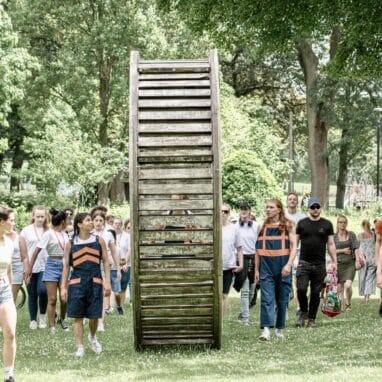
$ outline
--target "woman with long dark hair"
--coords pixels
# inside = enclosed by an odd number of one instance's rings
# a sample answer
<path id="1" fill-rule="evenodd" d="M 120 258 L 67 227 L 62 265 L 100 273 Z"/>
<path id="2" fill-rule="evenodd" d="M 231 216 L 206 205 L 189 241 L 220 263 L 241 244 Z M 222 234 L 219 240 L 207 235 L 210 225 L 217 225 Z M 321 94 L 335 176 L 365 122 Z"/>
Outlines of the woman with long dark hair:
<path id="1" fill-rule="evenodd" d="M 84 357 L 84 352 L 83 339 L 84 329 L 83 322 L 85 318 L 89 319 L 89 327 L 90 331 L 88 338 L 91 349 L 97 354 L 101 353 L 102 347 L 96 338 L 96 334 L 98 323 L 98 319 L 102 317 L 103 300 L 103 296 L 110 296 L 111 289 L 110 284 L 110 269 L 105 241 L 101 238 L 91 233 L 93 229 L 92 217 L 87 213 L 79 213 L 75 216 L 74 223 L 73 239 L 66 243 L 64 255 L 64 266 L 61 284 L 61 299 L 68 302 L 68 316 L 75 319 L 74 327 L 77 351 L 76 349 L 75 357 Z M 105 276 L 102 280 L 101 265 L 101 261 L 103 263 Z M 68 277 L 70 268 L 72 270 L 69 282 Z"/>
<path id="2" fill-rule="evenodd" d="M 259 228 L 259 233 L 256 244 L 255 277 L 257 282 L 260 282 L 261 298 L 260 326 L 263 331 L 259 338 L 260 340 L 269 341 L 271 338 L 270 328 L 276 327 L 276 338 L 284 338 L 284 330 L 286 318 L 286 313 L 289 300 L 292 282 L 292 275 L 291 271 L 296 253 L 296 245 L 294 224 L 285 217 L 283 206 L 280 200 L 276 199 L 271 199 L 266 203 L 265 214 L 265 219 L 263 223 Z M 275 311 L 277 316 L 275 321 Z"/>

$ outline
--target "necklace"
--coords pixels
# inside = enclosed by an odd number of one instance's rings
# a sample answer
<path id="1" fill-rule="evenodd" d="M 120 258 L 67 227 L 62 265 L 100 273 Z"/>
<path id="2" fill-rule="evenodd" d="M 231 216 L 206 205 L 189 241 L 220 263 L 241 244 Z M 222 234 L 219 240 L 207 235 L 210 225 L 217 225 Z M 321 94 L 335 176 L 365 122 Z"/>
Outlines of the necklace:
<path id="1" fill-rule="evenodd" d="M 38 234 L 38 229 L 37 231 L 36 227 L 34 223 L 33 226 L 34 231 L 37 241 L 40 241 L 43 233 L 45 231 L 43 230 L 41 235 Z"/>
<path id="2" fill-rule="evenodd" d="M 65 244 L 65 238 L 61 230 L 61 233 L 60 231 L 61 239 L 63 240 L 60 240 L 59 236 L 57 232 L 58 231 L 53 230 L 53 231 L 55 235 L 59 245 L 64 252 Z"/>

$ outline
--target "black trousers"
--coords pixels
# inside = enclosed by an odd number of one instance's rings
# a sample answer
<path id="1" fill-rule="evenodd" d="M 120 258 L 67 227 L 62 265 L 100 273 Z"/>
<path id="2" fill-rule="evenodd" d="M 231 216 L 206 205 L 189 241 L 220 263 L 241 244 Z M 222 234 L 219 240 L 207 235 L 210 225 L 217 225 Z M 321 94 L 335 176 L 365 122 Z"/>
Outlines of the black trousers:
<path id="1" fill-rule="evenodd" d="M 320 302 L 320 294 L 326 275 L 326 267 L 325 263 L 321 264 L 315 264 L 300 260 L 296 273 L 297 281 L 297 293 L 301 311 L 301 314 L 307 315 L 309 319 L 315 319 Z M 307 292 L 310 283 L 310 295 L 309 308 L 308 305 L 308 301 Z"/>

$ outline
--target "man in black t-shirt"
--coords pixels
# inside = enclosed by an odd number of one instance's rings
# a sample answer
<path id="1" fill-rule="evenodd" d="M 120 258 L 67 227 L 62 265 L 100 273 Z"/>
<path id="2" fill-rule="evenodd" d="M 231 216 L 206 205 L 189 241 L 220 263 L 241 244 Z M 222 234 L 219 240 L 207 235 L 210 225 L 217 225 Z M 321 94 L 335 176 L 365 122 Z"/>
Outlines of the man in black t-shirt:
<path id="1" fill-rule="evenodd" d="M 297 291 L 301 312 L 300 318 L 296 321 L 296 326 L 301 327 L 305 326 L 305 320 L 308 320 L 308 327 L 316 327 L 315 319 L 320 302 L 320 293 L 326 274 L 326 247 L 332 260 L 332 267 L 333 271 L 337 271 L 337 264 L 335 244 L 333 237 L 334 233 L 332 223 L 328 220 L 320 217 L 321 209 L 321 204 L 320 199 L 312 197 L 308 201 L 308 217 L 299 221 L 296 230 L 296 242 L 301 242 L 300 257 L 296 273 L 297 281 Z M 309 308 L 308 305 L 307 291 L 310 282 L 310 295 Z"/>

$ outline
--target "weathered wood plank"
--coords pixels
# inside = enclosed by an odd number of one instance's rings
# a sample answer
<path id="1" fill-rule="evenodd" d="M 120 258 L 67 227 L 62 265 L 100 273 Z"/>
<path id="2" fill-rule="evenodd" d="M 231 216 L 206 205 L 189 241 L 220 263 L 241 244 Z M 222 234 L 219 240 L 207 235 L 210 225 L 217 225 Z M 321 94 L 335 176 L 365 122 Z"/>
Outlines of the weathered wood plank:
<path id="1" fill-rule="evenodd" d="M 180 311 L 186 310 L 203 309 L 210 309 L 214 306 L 211 304 L 205 304 L 191 305 L 187 304 L 175 305 L 170 305 L 166 304 L 168 305 L 160 305 L 150 306 L 152 305 L 142 307 L 142 310 L 148 311 L 155 310 L 159 310 L 157 311 L 164 310 L 174 310 L 175 312 Z"/>
<path id="2" fill-rule="evenodd" d="M 209 72 L 201 73 L 165 73 L 161 72 L 163 73 L 152 73 L 150 74 L 142 73 L 138 76 L 140 81 L 145 80 L 163 80 L 184 79 L 209 79 Z"/>
<path id="3" fill-rule="evenodd" d="M 153 199 L 141 200 L 139 203 L 139 210 L 162 210 L 168 213 L 169 210 L 204 210 L 204 209 L 208 210 L 212 209 L 213 202 L 212 198 L 210 199 L 204 199 L 196 200 L 198 199 L 180 200 L 163 199 L 151 200 Z M 163 215 L 164 222 L 166 220 L 166 216 L 170 215 Z M 198 217 L 194 216 L 195 222 L 197 222 Z M 192 215 L 187 215 L 190 216 L 190 220 L 192 220 Z"/>
<path id="4" fill-rule="evenodd" d="M 162 147 L 179 146 L 210 146 L 212 143 L 212 139 L 210 135 L 193 135 L 189 136 L 168 136 L 150 137 L 140 136 L 138 139 L 138 144 L 140 148 L 145 147 L 153 147 L 158 148 Z M 195 155 L 211 155 L 210 149 L 204 149 L 199 147 L 195 147 L 195 152 L 191 152 L 188 156 Z M 173 151 L 173 156 L 180 155 L 185 155 L 189 150 L 176 149 Z M 163 151 L 157 150 L 151 152 L 150 156 L 161 155 Z M 163 152 L 167 155 L 171 155 L 171 151 L 168 150 Z M 142 157 L 142 151 L 138 154 Z"/>
<path id="5" fill-rule="evenodd" d="M 188 179 L 192 178 L 195 179 L 199 179 L 212 178 L 212 168 L 186 168 L 180 169 L 168 168 L 166 169 L 139 169 L 139 179 Z"/>
<path id="6" fill-rule="evenodd" d="M 148 257 L 150 258 L 155 257 L 169 257 L 176 255 L 182 256 L 183 255 L 192 255 L 197 258 L 209 258 L 213 256 L 213 246 L 209 244 L 191 244 L 189 245 L 141 245 L 139 248 L 139 253 L 141 258 Z"/>
<path id="7" fill-rule="evenodd" d="M 212 327 L 213 326 L 209 323 L 193 323 L 189 322 L 186 328 L 183 323 L 179 323 L 171 322 L 170 324 L 166 323 L 158 323 L 148 322 L 144 321 L 142 326 L 146 331 L 153 330 L 159 330 L 157 331 L 166 330 L 175 330 L 173 331 L 182 330 L 192 330 L 197 331 L 195 330 L 211 331 Z"/>
<path id="8" fill-rule="evenodd" d="M 175 317 L 171 316 L 167 317 L 143 317 L 141 322 L 145 325 L 151 325 L 155 324 L 156 325 L 160 324 L 169 325 L 175 324 L 176 325 L 182 324 L 186 325 L 193 324 L 200 324 L 198 325 L 208 324 L 212 323 L 212 316 L 198 316 L 192 315 L 194 316 L 181 316 Z"/>
<path id="9" fill-rule="evenodd" d="M 213 308 L 201 308 L 197 307 L 180 309 L 174 309 L 174 307 L 168 309 L 141 309 L 141 318 L 148 317 L 176 317 L 196 315 L 199 316 L 211 316 L 213 312 Z"/>
<path id="10" fill-rule="evenodd" d="M 196 298 L 194 299 L 203 298 L 207 298 L 209 299 L 213 297 L 213 293 L 206 293 L 205 291 L 202 293 L 192 293 L 172 294 L 164 295 L 166 294 L 156 295 L 143 295 L 141 296 L 141 300 L 149 303 L 153 303 L 154 301 L 166 299 L 178 300 L 182 300 L 183 298 L 187 299 L 187 298 L 191 299 Z"/>
<path id="11" fill-rule="evenodd" d="M 187 339 L 142 339 L 140 343 L 144 346 L 150 345 L 152 346 L 165 345 L 203 345 L 212 344 L 214 340 L 212 339 L 214 338 L 191 338 Z"/>
<path id="12" fill-rule="evenodd" d="M 196 132 L 211 133 L 211 124 L 202 122 L 198 123 L 184 123 L 180 122 L 176 123 L 145 123 L 141 122 L 139 125 L 139 133 L 183 133 L 198 133 Z"/>
<path id="13" fill-rule="evenodd" d="M 197 88 L 210 87 L 210 81 L 208 80 L 172 80 L 174 81 L 162 80 L 163 81 L 157 80 L 159 81 L 139 81 L 139 87 L 140 89 L 145 88 L 185 88 L 183 87 L 192 88 L 190 87 Z"/>
<path id="14" fill-rule="evenodd" d="M 165 261 L 161 260 L 143 260 L 140 262 L 141 270 L 149 269 L 150 270 L 168 270 L 180 268 L 185 270 L 189 269 L 210 270 L 210 272 L 213 268 L 213 261 L 209 260 L 198 259 L 194 259 L 176 260 L 169 259 Z"/>
<path id="15" fill-rule="evenodd" d="M 146 340 L 153 339 L 151 340 L 158 339 L 191 339 L 198 338 L 196 339 L 207 338 L 212 338 L 212 333 L 181 333 L 154 333 L 148 333 L 144 332 L 143 335 L 143 339 Z"/>
<path id="16" fill-rule="evenodd" d="M 193 194 L 197 194 L 204 193 L 202 194 L 212 193 L 213 189 L 212 182 L 200 183 L 173 183 L 169 184 L 159 183 L 145 183 L 145 181 L 139 181 L 138 191 L 141 195 L 148 194 L 157 194 L 159 193 L 165 195 L 182 194 L 186 195 Z"/>
<path id="17" fill-rule="evenodd" d="M 209 97 L 211 93 L 209 88 L 173 88 L 169 89 L 139 89 L 139 99 L 145 98 L 149 98 L 178 97 Z"/>
<path id="18" fill-rule="evenodd" d="M 144 337 L 159 335 L 167 338 L 172 336 L 170 335 L 176 335 L 188 335 L 186 334 L 197 336 L 198 334 L 203 335 L 207 335 L 212 336 L 211 331 L 211 330 L 194 330 L 186 328 L 187 329 L 181 328 L 177 328 L 173 330 L 169 329 L 165 330 L 148 330 L 144 329 L 143 332 Z"/>
<path id="19" fill-rule="evenodd" d="M 167 62 L 155 62 L 148 63 L 140 62 L 138 69 L 140 73 L 152 73 L 159 72 L 163 73 L 168 72 L 166 73 L 185 72 L 206 72 L 210 70 L 210 66 L 209 62 L 173 62 L 169 61 Z"/>
<path id="20" fill-rule="evenodd" d="M 199 283 L 205 282 L 211 280 L 212 276 L 211 272 L 201 271 L 196 271 L 191 273 L 183 272 L 166 272 L 168 273 L 163 272 L 159 272 L 148 274 L 142 274 L 142 271 L 138 277 L 141 283 L 154 283 L 152 284 L 159 283 L 176 284 L 180 282 Z"/>
<path id="21" fill-rule="evenodd" d="M 138 117 L 140 121 L 151 120 L 151 121 L 158 120 L 207 120 L 211 119 L 211 112 L 208 110 L 178 110 L 170 111 L 166 110 L 160 111 L 139 111 Z"/>
<path id="22" fill-rule="evenodd" d="M 211 215 L 184 215 L 180 216 L 172 215 L 166 215 L 164 216 L 141 216 L 139 220 L 139 226 L 140 230 L 163 229 L 169 225 L 184 225 L 191 228 L 213 228 L 213 220 Z M 182 210 L 190 208 L 179 208 Z M 157 204 L 153 207 L 158 208 Z M 162 209 L 167 210 L 167 207 Z"/>
<path id="23" fill-rule="evenodd" d="M 140 236 L 139 240 L 140 244 L 148 243 L 149 244 L 152 242 L 158 243 L 168 241 L 186 241 L 194 243 L 198 242 L 203 244 L 210 243 L 212 244 L 213 238 L 213 230 L 194 231 L 196 230 L 177 230 L 173 231 L 169 230 L 163 230 L 161 231 L 140 231 Z"/>
<path id="24" fill-rule="evenodd" d="M 177 306 L 186 304 L 191 305 L 199 306 L 200 305 L 204 305 L 208 304 L 212 306 L 213 304 L 213 298 L 211 297 L 209 298 L 194 298 L 174 299 L 168 298 L 164 299 L 150 300 L 142 300 L 141 303 L 141 307 L 143 308 L 149 306 L 154 308 L 157 306 L 163 306 L 163 304 L 165 304 L 169 306 Z"/>
<path id="25" fill-rule="evenodd" d="M 211 106 L 211 100 L 207 98 L 197 99 L 199 98 L 184 98 L 180 99 L 178 98 L 172 99 L 139 99 L 138 104 L 138 108 L 152 108 L 156 109 L 161 108 L 182 108 L 201 107 L 206 108 Z"/>

